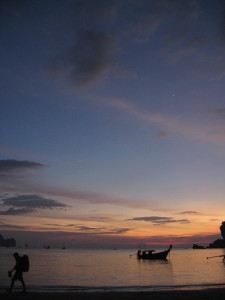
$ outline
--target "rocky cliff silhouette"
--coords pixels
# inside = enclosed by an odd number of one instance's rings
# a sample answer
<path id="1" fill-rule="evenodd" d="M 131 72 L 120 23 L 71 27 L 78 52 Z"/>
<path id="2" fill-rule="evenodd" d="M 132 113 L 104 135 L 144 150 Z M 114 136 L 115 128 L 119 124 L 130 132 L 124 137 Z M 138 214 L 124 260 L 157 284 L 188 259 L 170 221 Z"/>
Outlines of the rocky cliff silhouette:
<path id="1" fill-rule="evenodd" d="M 0 246 L 3 247 L 15 247 L 16 245 L 16 240 L 13 238 L 8 238 L 4 239 L 2 235 L 0 235 Z"/>
<path id="2" fill-rule="evenodd" d="M 221 235 L 223 239 L 218 239 L 211 243 L 210 243 L 208 247 L 201 246 L 196 244 L 193 244 L 193 249 L 198 249 L 215 248 L 225 248 L 225 221 L 223 221 L 220 227 Z"/>
<path id="3" fill-rule="evenodd" d="M 221 235 L 223 239 L 218 239 L 214 241 L 214 242 L 210 244 L 208 248 L 225 248 L 225 221 L 223 221 L 220 227 Z"/>

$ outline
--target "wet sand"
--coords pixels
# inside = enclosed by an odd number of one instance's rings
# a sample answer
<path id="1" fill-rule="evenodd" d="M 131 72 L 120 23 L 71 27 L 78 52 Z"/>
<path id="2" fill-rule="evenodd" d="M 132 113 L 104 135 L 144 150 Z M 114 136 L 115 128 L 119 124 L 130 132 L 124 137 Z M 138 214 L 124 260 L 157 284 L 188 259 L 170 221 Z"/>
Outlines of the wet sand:
<path id="1" fill-rule="evenodd" d="M 13 299 L 20 300 L 20 299 L 27 300 L 184 300 L 188 299 L 193 300 L 213 300 L 225 300 L 225 288 L 210 288 L 212 289 L 194 290 L 190 290 L 156 291 L 150 291 L 120 292 L 105 291 L 101 292 L 31 292 L 23 293 L 19 292 L 7 293 L 1 293 L 1 300 L 9 300 Z"/>

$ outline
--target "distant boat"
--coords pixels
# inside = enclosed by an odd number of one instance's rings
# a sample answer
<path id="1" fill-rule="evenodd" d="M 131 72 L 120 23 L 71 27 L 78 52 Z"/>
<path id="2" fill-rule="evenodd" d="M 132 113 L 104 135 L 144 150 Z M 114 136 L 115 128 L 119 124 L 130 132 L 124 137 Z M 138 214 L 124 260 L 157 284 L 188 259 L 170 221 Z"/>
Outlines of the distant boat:
<path id="1" fill-rule="evenodd" d="M 172 247 L 172 245 L 170 245 L 168 249 L 168 250 L 160 252 L 156 252 L 153 250 L 138 250 L 137 254 L 137 258 L 140 259 L 157 260 L 166 260 L 167 257 L 170 252 L 170 251 Z"/>
<path id="2" fill-rule="evenodd" d="M 60 248 L 63 250 L 64 250 L 67 248 L 65 247 Z"/>
<path id="3" fill-rule="evenodd" d="M 50 246 L 45 246 L 42 248 L 46 249 L 50 249 Z"/>

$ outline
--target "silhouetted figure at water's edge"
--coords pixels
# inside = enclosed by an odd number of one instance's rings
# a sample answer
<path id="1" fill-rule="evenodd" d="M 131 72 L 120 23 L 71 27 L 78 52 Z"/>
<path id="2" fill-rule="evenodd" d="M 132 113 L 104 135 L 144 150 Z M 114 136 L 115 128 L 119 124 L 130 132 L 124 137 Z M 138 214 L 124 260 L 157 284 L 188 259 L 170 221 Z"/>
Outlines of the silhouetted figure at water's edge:
<path id="1" fill-rule="evenodd" d="M 10 288 L 6 291 L 11 292 L 13 289 L 15 281 L 19 280 L 21 282 L 23 289 L 22 293 L 23 292 L 26 292 L 26 286 L 23 277 L 23 272 L 29 270 L 29 264 L 28 257 L 26 256 L 21 257 L 17 252 L 13 254 L 13 255 L 16 261 L 16 263 L 13 269 L 8 272 L 8 275 L 11 279 L 11 276 L 12 278 Z M 12 272 L 15 271 L 14 275 L 12 276 Z"/>

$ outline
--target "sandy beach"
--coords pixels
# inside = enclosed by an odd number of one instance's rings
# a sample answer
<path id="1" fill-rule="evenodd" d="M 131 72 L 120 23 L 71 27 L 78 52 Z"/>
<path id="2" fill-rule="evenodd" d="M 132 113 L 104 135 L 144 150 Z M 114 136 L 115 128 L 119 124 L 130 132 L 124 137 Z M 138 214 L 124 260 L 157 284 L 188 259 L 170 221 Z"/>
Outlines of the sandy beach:
<path id="1" fill-rule="evenodd" d="M 110 291 L 104 292 L 30 292 L 24 293 L 18 292 L 14 292 L 10 294 L 6 293 L 1 293 L 1 299 L 4 300 L 18 299 L 29 300 L 40 300 L 38 299 L 47 300 L 74 300 L 72 299 L 81 300 L 96 300 L 94 299 L 103 300 L 134 300 L 138 299 L 143 300 L 161 300 L 165 299 L 170 300 L 180 300 L 184 299 L 199 300 L 203 299 L 206 300 L 208 299 L 219 300 L 225 299 L 225 288 L 219 288 L 215 289 L 191 290 L 187 290 L 165 291 L 137 292 L 114 292 Z"/>

